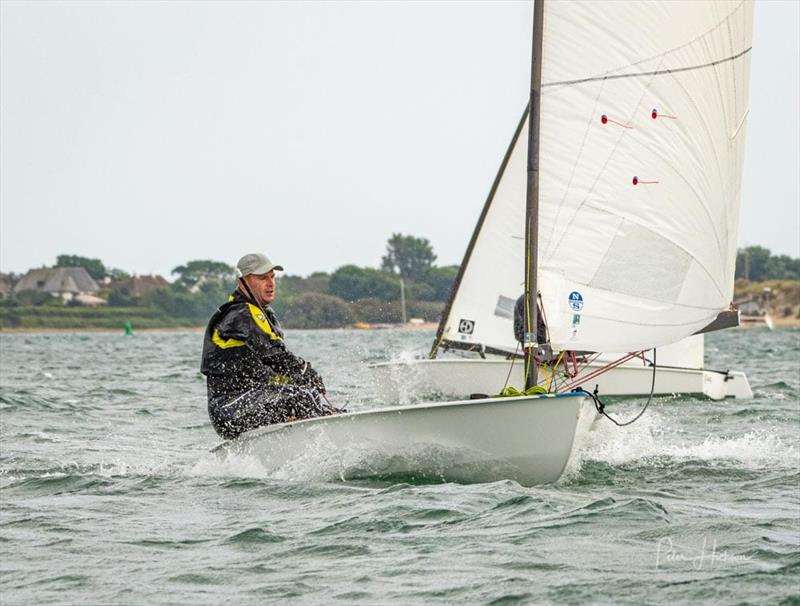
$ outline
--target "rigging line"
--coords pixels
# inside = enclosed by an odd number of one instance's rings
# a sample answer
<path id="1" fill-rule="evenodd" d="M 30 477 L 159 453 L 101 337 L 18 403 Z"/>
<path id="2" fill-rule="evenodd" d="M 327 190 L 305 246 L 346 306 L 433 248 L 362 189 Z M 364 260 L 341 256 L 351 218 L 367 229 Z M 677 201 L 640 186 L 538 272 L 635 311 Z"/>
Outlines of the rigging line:
<path id="1" fill-rule="evenodd" d="M 576 388 L 580 389 L 580 385 L 605 373 L 636 357 L 636 352 L 632 352 L 612 362 L 606 364 L 600 368 L 594 369 L 585 376 L 579 379 L 574 376 L 568 384 L 566 389 Z"/>
<path id="2" fill-rule="evenodd" d="M 507 376 L 503 386 L 503 391 L 507 387 L 510 379 L 510 376 L 517 358 L 517 353 L 519 350 L 520 345 L 518 342 L 514 353 L 514 357 L 511 358 L 511 362 Z"/>
<path id="3" fill-rule="evenodd" d="M 682 366 L 664 365 L 660 365 L 659 369 L 672 370 L 699 371 L 723 375 L 727 377 L 731 375 L 729 370 L 721 370 L 705 368 L 688 367 Z M 653 366 L 653 362 L 646 358 L 642 358 L 648 365 Z"/>
<path id="4" fill-rule="evenodd" d="M 581 366 L 577 373 L 566 382 L 572 382 L 576 380 L 585 381 L 585 376 L 598 370 L 598 368 L 592 369 L 590 365 L 599 360 L 601 353 L 594 353 L 587 357 L 581 362 Z M 630 354 L 626 354 L 623 358 L 631 359 Z M 612 364 L 617 361 L 607 362 L 606 364 Z M 602 366 L 601 369 L 606 367 Z"/>
<path id="5" fill-rule="evenodd" d="M 702 69 L 715 66 L 726 62 L 733 61 L 743 56 L 752 50 L 752 46 L 734 55 L 721 59 L 707 63 L 684 67 L 650 71 L 650 72 L 629 73 L 623 74 L 597 76 L 571 80 L 559 81 L 542 84 L 542 88 L 546 88 L 560 86 L 568 86 L 596 81 L 635 78 L 650 76 L 670 75 L 677 73 Z"/>
<path id="6" fill-rule="evenodd" d="M 639 413 L 633 418 L 625 422 L 620 422 L 613 418 L 604 411 L 605 407 L 597 395 L 597 388 L 595 389 L 595 393 L 591 394 L 581 389 L 583 391 L 591 396 L 599 413 L 603 415 L 619 427 L 622 427 L 630 425 L 639 419 L 647 409 L 651 402 L 654 394 L 654 388 L 656 373 L 656 366 L 655 362 L 656 358 L 656 350 L 654 347 L 653 352 L 653 367 L 650 393 L 647 401 Z"/>
<path id="7" fill-rule="evenodd" d="M 545 387 L 548 383 L 548 382 L 552 383 L 552 378 L 555 372 L 556 368 L 546 364 L 541 364 L 540 369 L 542 372 L 541 387 L 549 392 L 549 388 Z"/>
<path id="8" fill-rule="evenodd" d="M 591 370 L 590 365 L 600 358 L 601 353 L 594 353 L 583 358 L 579 371 L 572 377 L 562 373 L 562 377 L 557 384 L 556 389 L 557 392 L 562 392 L 579 377 L 581 377 L 581 373 L 588 375 Z M 581 378 L 582 382 L 585 379 Z"/>
<path id="9" fill-rule="evenodd" d="M 542 316 L 542 320 L 544 324 L 545 330 L 545 334 L 546 342 L 550 343 L 551 339 L 550 335 L 549 326 L 547 321 L 547 317 L 545 313 L 543 299 L 540 291 L 537 295 L 539 308 L 541 311 Z M 538 332 L 538 325 L 537 330 Z"/>
<path id="10" fill-rule="evenodd" d="M 556 381 L 557 375 L 556 370 L 557 370 L 565 352 L 563 349 L 559 356 L 553 365 L 553 369 L 551 374 L 551 378 L 550 385 L 548 389 L 549 392 L 553 392 L 555 388 Z"/>
<path id="11" fill-rule="evenodd" d="M 448 332 L 449 326 L 450 325 L 446 325 L 442 331 L 440 336 L 436 339 L 433 347 L 429 355 L 429 359 L 433 359 L 436 355 L 441 345 L 445 338 L 445 333 Z"/>

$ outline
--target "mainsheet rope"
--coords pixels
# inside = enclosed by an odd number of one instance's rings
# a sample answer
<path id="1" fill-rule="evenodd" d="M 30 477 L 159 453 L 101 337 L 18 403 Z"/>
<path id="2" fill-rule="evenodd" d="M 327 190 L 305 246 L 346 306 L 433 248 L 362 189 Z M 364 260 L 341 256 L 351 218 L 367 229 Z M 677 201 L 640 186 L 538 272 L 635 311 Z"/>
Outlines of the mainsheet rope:
<path id="1" fill-rule="evenodd" d="M 647 401 L 639 413 L 631 420 L 624 422 L 619 422 L 605 412 L 605 406 L 600 399 L 598 395 L 598 390 L 596 386 L 594 393 L 581 388 L 576 389 L 575 392 L 584 393 L 592 398 L 598 412 L 620 427 L 631 425 L 641 417 L 647 409 L 652 400 L 654 392 L 654 388 L 656 372 L 656 350 L 654 347 L 653 352 L 653 368 L 651 386 L 651 390 Z"/>

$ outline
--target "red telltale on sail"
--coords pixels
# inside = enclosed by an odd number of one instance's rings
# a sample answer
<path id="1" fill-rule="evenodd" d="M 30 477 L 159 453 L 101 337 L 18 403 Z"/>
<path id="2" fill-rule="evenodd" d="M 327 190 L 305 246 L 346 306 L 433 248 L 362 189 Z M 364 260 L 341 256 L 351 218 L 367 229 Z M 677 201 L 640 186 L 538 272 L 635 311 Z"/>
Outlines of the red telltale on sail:
<path id="1" fill-rule="evenodd" d="M 600 120 L 603 125 L 609 124 L 613 124 L 627 129 L 632 129 L 633 127 L 629 125 L 622 123 L 612 119 L 608 118 L 607 114 L 602 114 Z"/>
<path id="2" fill-rule="evenodd" d="M 677 116 L 667 114 L 659 113 L 657 108 L 653 108 L 651 111 L 651 117 L 654 121 L 658 118 L 662 118 L 677 119 Z"/>

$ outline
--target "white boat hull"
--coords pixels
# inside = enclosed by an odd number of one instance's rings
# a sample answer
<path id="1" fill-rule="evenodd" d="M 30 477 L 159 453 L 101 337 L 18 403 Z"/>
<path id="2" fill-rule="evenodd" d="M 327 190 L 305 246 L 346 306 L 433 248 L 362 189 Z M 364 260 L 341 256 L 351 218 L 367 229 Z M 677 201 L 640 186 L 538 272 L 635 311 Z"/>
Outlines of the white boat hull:
<path id="1" fill-rule="evenodd" d="M 213 450 L 220 456 L 240 455 L 256 457 L 268 472 L 286 475 L 305 466 L 327 467 L 329 479 L 389 478 L 399 476 L 414 479 L 468 483 L 486 482 L 509 479 L 526 486 L 554 482 L 562 474 L 571 452 L 581 408 L 587 397 L 575 394 L 552 395 L 458 401 L 371 410 L 263 427 L 247 432 L 235 440 L 225 442 Z"/>
<path id="2" fill-rule="evenodd" d="M 375 364 L 370 367 L 380 398 L 387 402 L 411 402 L 431 395 L 465 397 L 473 393 L 497 394 L 506 385 L 518 387 L 524 383 L 522 361 L 517 359 L 512 368 L 511 361 L 501 358 L 474 359 L 462 358 L 437 358 Z M 717 400 L 728 397 L 753 398 L 753 393 L 743 372 L 723 373 L 710 370 L 657 367 L 654 394 L 698 394 Z M 640 396 L 650 394 L 653 368 L 641 365 L 622 365 L 607 371 L 582 385 L 587 391 L 593 391 L 597 385 L 601 396 Z M 589 364 L 590 369 L 603 367 L 604 363 Z"/>

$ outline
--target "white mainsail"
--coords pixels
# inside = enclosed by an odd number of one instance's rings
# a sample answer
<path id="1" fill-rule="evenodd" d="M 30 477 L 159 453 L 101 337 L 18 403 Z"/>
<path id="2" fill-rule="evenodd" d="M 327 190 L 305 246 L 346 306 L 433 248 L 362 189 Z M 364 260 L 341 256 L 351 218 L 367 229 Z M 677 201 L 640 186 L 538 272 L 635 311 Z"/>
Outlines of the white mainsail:
<path id="1" fill-rule="evenodd" d="M 708 325 L 732 300 L 749 77 L 753 6 L 751 1 L 714 0 L 691 2 L 546 2 L 544 12 L 539 161 L 539 284 L 553 349 L 600 351 L 637 351 L 678 341 Z M 511 328 L 514 301 L 523 292 L 525 199 L 527 160 L 527 119 L 523 119 L 486 207 L 440 335 L 443 341 L 513 351 L 516 347 Z"/>

